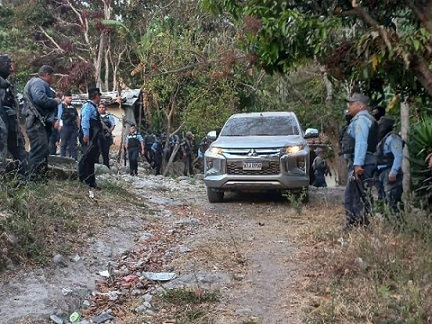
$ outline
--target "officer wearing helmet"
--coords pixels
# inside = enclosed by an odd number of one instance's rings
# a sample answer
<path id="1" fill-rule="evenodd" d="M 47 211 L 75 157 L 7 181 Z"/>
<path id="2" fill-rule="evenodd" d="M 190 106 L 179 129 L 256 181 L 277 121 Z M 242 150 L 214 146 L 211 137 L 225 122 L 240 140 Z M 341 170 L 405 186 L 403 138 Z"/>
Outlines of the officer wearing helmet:
<path id="1" fill-rule="evenodd" d="M 0 172 L 4 172 L 7 170 L 6 165 L 6 159 L 8 152 L 12 155 L 13 159 L 18 162 L 18 173 L 24 175 L 26 170 L 27 158 L 28 155 L 25 149 L 25 142 L 19 126 L 17 111 L 17 104 L 13 87 L 7 79 L 10 75 L 12 70 L 12 62 L 9 56 L 5 54 L 0 55 Z"/>

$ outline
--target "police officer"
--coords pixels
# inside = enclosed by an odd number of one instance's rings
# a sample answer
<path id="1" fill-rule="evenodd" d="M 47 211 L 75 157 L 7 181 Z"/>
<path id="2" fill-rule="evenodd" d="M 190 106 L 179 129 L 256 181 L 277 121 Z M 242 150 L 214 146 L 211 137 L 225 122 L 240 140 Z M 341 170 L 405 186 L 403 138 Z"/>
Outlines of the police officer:
<path id="1" fill-rule="evenodd" d="M 132 124 L 129 129 L 129 133 L 126 137 L 125 143 L 125 147 L 128 152 L 128 156 L 130 169 L 130 175 L 134 176 L 138 175 L 138 158 L 140 151 L 143 156 L 145 151 L 144 144 L 144 140 L 142 136 L 137 132 L 135 124 Z"/>
<path id="2" fill-rule="evenodd" d="M 77 143 L 79 131 L 80 120 L 78 112 L 75 106 L 72 105 L 72 93 L 69 91 L 65 91 L 63 102 L 59 106 L 59 113 L 61 122 L 60 135 L 61 141 L 60 156 L 65 157 L 68 151 L 69 157 L 70 157 L 76 160 L 78 159 L 77 148 Z"/>
<path id="3" fill-rule="evenodd" d="M 100 136 L 99 144 L 100 146 L 100 151 L 103 160 L 103 164 L 109 168 L 110 168 L 109 159 L 109 155 L 110 147 L 113 143 L 113 137 L 112 133 L 116 125 L 114 116 L 111 114 L 106 112 L 106 106 L 104 103 L 100 103 L 98 108 L 102 124 L 103 130 L 103 136 Z M 99 156 L 98 159 L 99 161 Z"/>
<path id="4" fill-rule="evenodd" d="M 38 180 L 44 178 L 47 172 L 49 151 L 49 140 L 53 127 L 58 104 L 61 102 L 61 98 L 56 98 L 55 93 L 50 86 L 53 78 L 54 70 L 50 65 L 43 65 L 38 72 L 38 76 L 31 78 L 27 83 L 24 89 L 24 94 L 27 101 L 27 114 L 25 126 L 30 145 L 29 158 L 29 180 Z"/>
<path id="5" fill-rule="evenodd" d="M 385 107 L 379 105 L 374 107 L 373 106 L 372 112 L 372 116 L 377 120 L 375 121 L 379 122 L 381 118 L 385 116 Z"/>
<path id="6" fill-rule="evenodd" d="M 153 153 L 153 160 L 154 164 L 153 164 L 155 171 L 155 175 L 157 175 L 161 174 L 161 170 L 163 158 L 164 146 L 163 139 L 162 137 L 158 137 L 151 147 L 151 149 Z"/>
<path id="7" fill-rule="evenodd" d="M 10 57 L 7 55 L 0 55 L 0 172 L 6 171 L 6 159 L 8 151 L 11 154 L 14 160 L 18 161 L 18 173 L 22 175 L 26 172 L 27 157 L 27 153 L 25 149 L 25 142 L 19 126 L 16 100 L 13 87 L 7 79 L 11 73 L 12 67 L 12 63 Z"/>
<path id="8" fill-rule="evenodd" d="M 381 138 L 377 148 L 377 166 L 380 192 L 380 196 L 383 197 L 392 212 L 397 212 L 399 203 L 400 205 L 403 190 L 402 189 L 402 173 L 401 168 L 403 157 L 403 142 L 400 136 L 394 132 L 394 119 L 383 115 L 378 123 L 379 136 L 377 137 Z"/>
<path id="9" fill-rule="evenodd" d="M 324 157 L 324 152 L 322 148 L 319 147 L 315 149 L 316 156 L 312 164 L 312 168 L 314 172 L 315 178 L 315 180 L 312 185 L 316 187 L 327 187 L 327 184 L 325 179 L 325 175 L 330 172 L 326 161 Z"/>
<path id="10" fill-rule="evenodd" d="M 193 176 L 194 174 L 192 162 L 193 147 L 193 143 L 194 136 L 192 132 L 188 131 L 182 143 L 181 144 L 181 148 L 183 156 L 184 170 L 183 172 L 184 176 L 189 176 L 187 175 Z"/>
<path id="11" fill-rule="evenodd" d="M 363 184 L 368 181 L 372 181 L 374 172 L 376 167 L 376 158 L 375 153 L 377 145 L 378 129 L 376 121 L 368 112 L 369 97 L 359 93 L 354 93 L 350 98 L 346 99 L 348 106 L 348 114 L 353 117 L 348 127 L 347 132 L 348 138 L 352 141 L 346 145 L 348 148 L 346 153 L 349 157 L 348 170 L 348 179 L 345 192 L 344 206 L 346 211 L 346 230 L 358 225 L 368 225 L 368 212 L 370 212 L 370 201 L 368 196 L 364 190 Z"/>
<path id="12" fill-rule="evenodd" d="M 145 135 L 144 140 L 145 153 L 145 157 L 147 161 L 150 165 L 153 165 L 155 161 L 154 160 L 153 152 L 152 148 L 153 144 L 157 141 L 156 137 L 153 133 L 149 132 L 149 133 Z"/>
<path id="13" fill-rule="evenodd" d="M 201 172 L 204 172 L 204 153 L 206 152 L 210 145 L 215 139 L 213 132 L 209 132 L 201 141 L 199 145 L 198 154 L 199 159 L 200 157 L 200 164 Z"/>
<path id="14" fill-rule="evenodd" d="M 88 101 L 82 106 L 81 113 L 82 142 L 84 151 L 79 161 L 78 166 L 79 180 L 87 184 L 90 189 L 99 189 L 96 183 L 95 172 L 95 164 L 99 155 L 99 137 L 101 136 L 102 128 L 98 107 L 102 95 L 99 88 L 92 87 L 88 89 Z"/>

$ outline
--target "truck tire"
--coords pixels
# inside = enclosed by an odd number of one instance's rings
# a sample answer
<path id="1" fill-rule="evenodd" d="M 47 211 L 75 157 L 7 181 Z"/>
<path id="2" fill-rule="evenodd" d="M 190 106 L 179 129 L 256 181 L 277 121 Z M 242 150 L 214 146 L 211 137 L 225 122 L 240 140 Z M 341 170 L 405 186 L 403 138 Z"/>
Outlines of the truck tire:
<path id="1" fill-rule="evenodd" d="M 223 201 L 224 193 L 223 191 L 217 191 L 211 188 L 207 188 L 207 193 L 208 201 L 211 203 L 219 203 Z"/>

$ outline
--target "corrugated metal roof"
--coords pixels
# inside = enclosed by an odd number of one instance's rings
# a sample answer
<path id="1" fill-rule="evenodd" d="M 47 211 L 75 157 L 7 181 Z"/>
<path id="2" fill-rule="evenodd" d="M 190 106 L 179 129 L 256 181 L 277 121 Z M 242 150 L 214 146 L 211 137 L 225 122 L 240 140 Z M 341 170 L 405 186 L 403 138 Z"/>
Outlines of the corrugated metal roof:
<path id="1" fill-rule="evenodd" d="M 139 100 L 141 93 L 141 89 L 132 89 L 128 90 L 121 90 L 121 102 L 122 106 L 132 106 Z M 118 93 L 114 91 L 109 92 L 102 92 L 102 102 L 108 105 L 117 103 Z M 72 94 L 72 104 L 79 106 L 83 105 L 88 99 L 87 93 L 83 94 Z"/>

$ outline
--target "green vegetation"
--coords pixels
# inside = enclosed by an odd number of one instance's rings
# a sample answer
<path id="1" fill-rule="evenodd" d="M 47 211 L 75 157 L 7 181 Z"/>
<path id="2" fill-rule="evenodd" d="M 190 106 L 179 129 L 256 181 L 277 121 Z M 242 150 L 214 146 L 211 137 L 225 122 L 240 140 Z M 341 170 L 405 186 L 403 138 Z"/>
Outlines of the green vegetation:
<path id="1" fill-rule="evenodd" d="M 85 241 L 83 237 L 89 236 L 105 224 L 98 224 L 101 220 L 94 216 L 99 212 L 100 206 L 104 206 L 104 214 L 111 208 L 120 208 L 125 203 L 134 201 L 134 195 L 123 186 L 112 184 L 108 185 L 102 195 L 95 200 L 89 199 L 87 189 L 76 181 L 54 180 L 50 179 L 48 184 L 38 183 L 30 183 L 24 186 L 17 185 L 17 181 L 4 179 L 0 184 L 0 199 L 2 203 L 0 207 L 0 272 L 8 265 L 22 263 L 39 263 L 43 264 L 56 253 L 66 255 L 71 254 Z M 149 208 L 143 205 L 139 207 L 146 212 Z"/>

